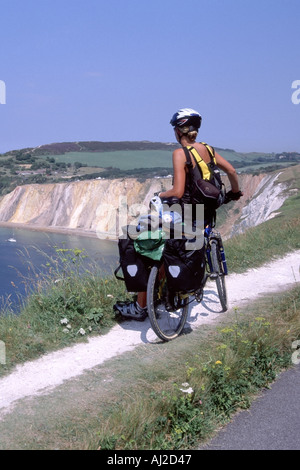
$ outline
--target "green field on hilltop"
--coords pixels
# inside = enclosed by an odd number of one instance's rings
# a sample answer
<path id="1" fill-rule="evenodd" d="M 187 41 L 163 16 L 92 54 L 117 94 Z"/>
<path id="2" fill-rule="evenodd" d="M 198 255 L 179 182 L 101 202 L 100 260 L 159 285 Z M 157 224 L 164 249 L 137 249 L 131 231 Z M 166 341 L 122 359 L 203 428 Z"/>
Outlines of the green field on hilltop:
<path id="1" fill-rule="evenodd" d="M 76 162 L 80 162 L 93 167 L 106 168 L 110 167 L 117 168 L 121 170 L 130 170 L 136 168 L 153 168 L 157 167 L 172 168 L 172 151 L 160 150 L 119 150 L 121 151 L 98 152 L 70 152 L 59 155 L 55 155 L 55 161 L 73 164 Z"/>
<path id="2" fill-rule="evenodd" d="M 136 168 L 150 168 L 157 167 L 172 168 L 172 153 L 173 149 L 167 150 L 123 150 L 92 152 L 68 152 L 61 154 L 55 155 L 55 161 L 74 164 L 76 162 L 81 162 L 89 166 L 105 168 L 110 167 L 118 168 L 122 170 L 128 170 Z M 223 157 L 232 162 L 248 162 L 250 164 L 260 157 L 263 158 L 265 163 L 266 163 L 271 156 L 271 154 L 263 154 L 251 153 L 245 154 L 226 149 L 216 149 Z"/>

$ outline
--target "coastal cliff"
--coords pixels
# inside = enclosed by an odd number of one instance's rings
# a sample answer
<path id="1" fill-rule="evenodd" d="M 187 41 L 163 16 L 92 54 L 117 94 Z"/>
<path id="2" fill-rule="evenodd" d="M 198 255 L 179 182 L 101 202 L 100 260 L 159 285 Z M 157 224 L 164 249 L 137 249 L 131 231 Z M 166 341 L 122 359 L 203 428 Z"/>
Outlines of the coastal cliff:
<path id="1" fill-rule="evenodd" d="M 169 189 L 172 185 L 172 177 L 149 179 L 141 183 L 136 178 L 116 179 L 101 179 L 51 184 L 37 184 L 20 186 L 0 200 L 0 225 L 17 224 L 29 228 L 58 231 L 72 231 L 101 238 L 117 239 L 120 233 L 121 227 L 132 221 L 140 212 L 145 213 L 148 209 L 150 200 L 154 193 Z M 274 212 L 281 206 L 288 194 L 285 190 L 286 186 L 277 182 L 276 172 L 273 176 L 260 174 L 255 176 L 246 174 L 239 177 L 244 196 L 238 201 L 226 206 L 227 214 L 226 223 L 222 229 L 223 236 L 229 236 L 234 232 L 240 232 L 247 228 L 270 218 Z M 228 179 L 223 177 L 224 184 L 228 188 Z"/>

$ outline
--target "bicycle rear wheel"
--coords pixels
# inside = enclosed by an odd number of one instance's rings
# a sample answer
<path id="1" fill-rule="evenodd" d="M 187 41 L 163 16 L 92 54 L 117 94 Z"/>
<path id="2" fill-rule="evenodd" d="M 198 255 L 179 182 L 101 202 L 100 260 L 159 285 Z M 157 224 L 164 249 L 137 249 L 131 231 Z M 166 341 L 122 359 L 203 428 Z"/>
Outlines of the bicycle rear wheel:
<path id="1" fill-rule="evenodd" d="M 211 260 L 213 271 L 211 278 L 215 278 L 219 299 L 222 307 L 222 311 L 226 311 L 228 308 L 227 293 L 225 281 L 225 274 L 223 269 L 223 265 L 218 243 L 216 240 L 211 240 Z"/>
<path id="2" fill-rule="evenodd" d="M 157 336 L 164 341 L 169 341 L 179 336 L 182 332 L 187 319 L 189 306 L 188 297 L 182 298 L 177 294 L 168 299 L 168 292 L 166 279 L 165 275 L 160 279 L 158 267 L 154 266 L 151 270 L 148 281 L 147 292 L 147 305 L 148 313 L 151 325 Z M 172 307 L 168 304 L 169 299 Z"/>

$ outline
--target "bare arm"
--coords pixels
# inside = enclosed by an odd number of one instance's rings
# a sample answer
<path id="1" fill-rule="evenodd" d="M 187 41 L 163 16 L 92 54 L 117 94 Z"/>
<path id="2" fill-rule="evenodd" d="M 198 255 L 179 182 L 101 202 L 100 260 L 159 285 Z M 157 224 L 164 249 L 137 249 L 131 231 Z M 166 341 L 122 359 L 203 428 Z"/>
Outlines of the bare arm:
<path id="1" fill-rule="evenodd" d="M 240 191 L 239 185 L 238 178 L 235 168 L 226 160 L 220 155 L 216 152 L 215 155 L 218 167 L 226 173 L 229 179 L 231 185 L 232 193 L 236 193 Z"/>
<path id="2" fill-rule="evenodd" d="M 173 161 L 174 181 L 173 186 L 170 190 L 160 193 L 160 197 L 170 197 L 174 196 L 178 198 L 182 197 L 184 193 L 185 185 L 186 174 L 185 167 L 186 161 L 184 152 L 182 149 L 178 149 L 173 152 Z"/>

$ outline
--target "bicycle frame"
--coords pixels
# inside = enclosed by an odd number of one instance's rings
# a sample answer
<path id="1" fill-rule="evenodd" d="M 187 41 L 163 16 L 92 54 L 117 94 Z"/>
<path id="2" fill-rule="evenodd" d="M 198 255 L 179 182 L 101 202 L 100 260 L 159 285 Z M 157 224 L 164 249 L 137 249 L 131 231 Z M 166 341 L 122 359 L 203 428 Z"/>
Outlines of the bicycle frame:
<path id="1" fill-rule="evenodd" d="M 226 275 L 228 274 L 227 262 L 226 261 L 225 252 L 220 233 L 214 230 L 211 225 L 209 225 L 205 228 L 204 233 L 205 249 L 208 267 L 209 267 L 209 272 L 213 274 L 213 270 L 211 258 L 211 243 L 214 239 L 217 243 L 221 256 L 223 268 L 223 274 Z"/>

